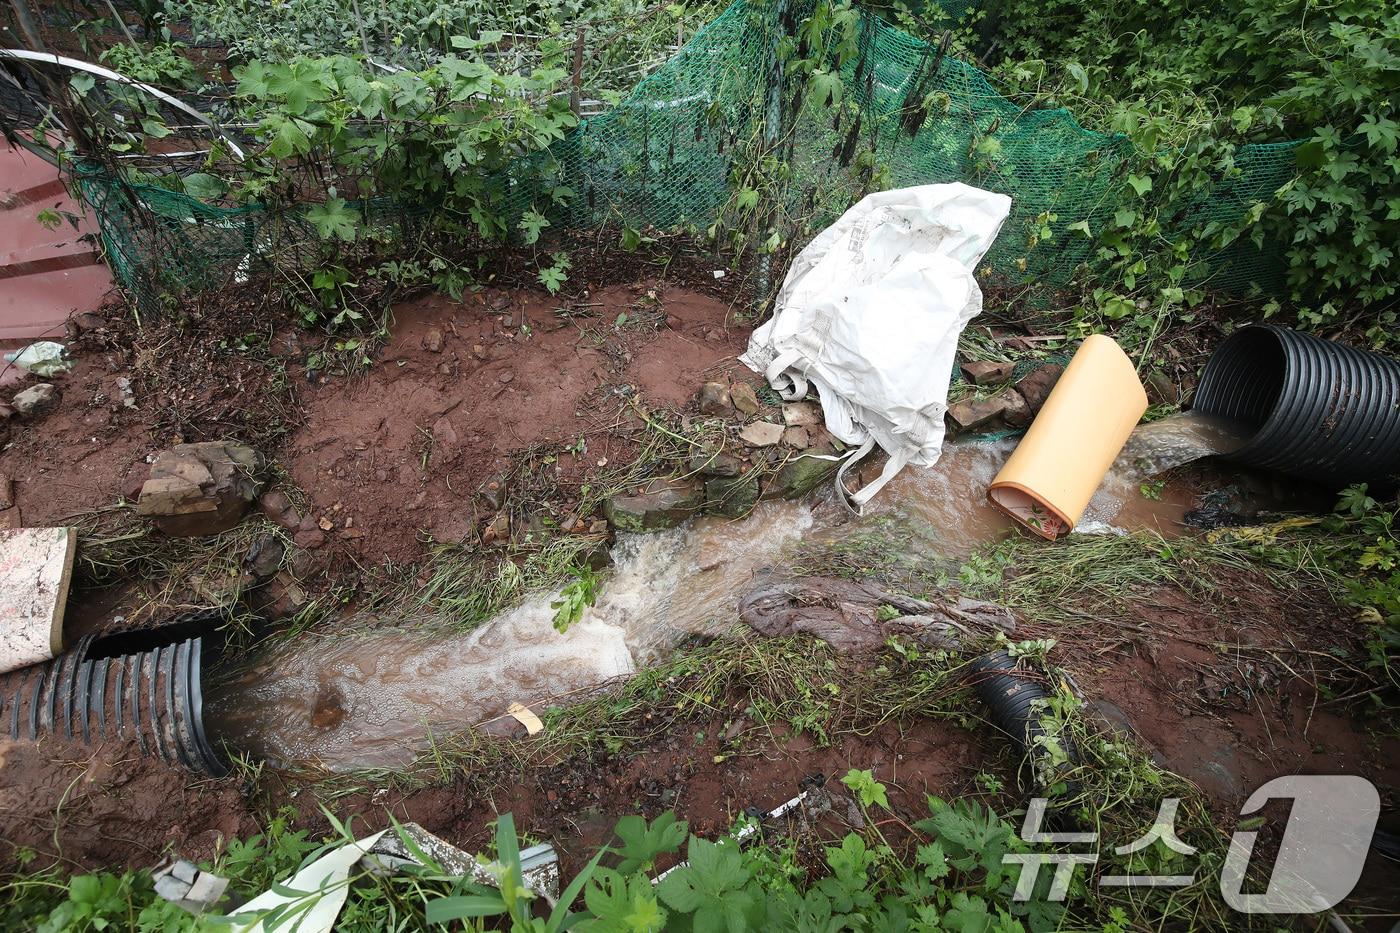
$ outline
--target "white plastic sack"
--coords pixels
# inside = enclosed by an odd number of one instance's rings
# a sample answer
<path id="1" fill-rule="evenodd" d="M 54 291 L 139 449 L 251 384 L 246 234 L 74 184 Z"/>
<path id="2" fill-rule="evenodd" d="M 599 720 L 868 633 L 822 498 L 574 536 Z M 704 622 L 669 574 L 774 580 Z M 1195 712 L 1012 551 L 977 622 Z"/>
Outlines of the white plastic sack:
<path id="1" fill-rule="evenodd" d="M 959 337 L 966 323 L 982 311 L 982 294 L 974 276 L 975 267 L 992 244 L 1011 207 L 1011 198 L 959 183 L 912 187 L 868 195 L 816 238 L 797 256 L 779 293 L 773 317 L 753 333 L 743 363 L 761 373 L 786 401 L 804 398 L 810 385 L 817 389 L 831 435 L 859 448 L 838 473 L 838 488 L 845 470 L 878 444 L 890 457 L 880 477 L 850 498 L 858 510 L 907 464 L 930 466 L 940 457 L 949 382 Z"/>

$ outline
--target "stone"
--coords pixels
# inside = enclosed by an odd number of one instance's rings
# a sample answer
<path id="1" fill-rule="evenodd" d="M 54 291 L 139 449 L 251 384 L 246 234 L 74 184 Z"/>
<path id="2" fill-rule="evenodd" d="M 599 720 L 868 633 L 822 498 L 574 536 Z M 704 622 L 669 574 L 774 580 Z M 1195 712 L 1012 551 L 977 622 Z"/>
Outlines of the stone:
<path id="1" fill-rule="evenodd" d="M 131 468 L 121 482 L 119 489 L 121 499 L 135 503 L 139 498 L 142 487 L 150 475 L 150 466 L 142 461 L 138 461 Z"/>
<path id="2" fill-rule="evenodd" d="M 507 499 L 508 484 L 505 476 L 497 476 L 486 481 L 478 490 L 478 496 L 489 506 L 494 510 L 499 510 L 503 508 Z"/>
<path id="3" fill-rule="evenodd" d="M 73 560 L 78 548 L 78 528 L 27 528 L 16 531 L 0 531 L 0 602 L 0 670 L 15 671 L 55 656 L 63 646 L 63 612 L 73 575 Z M 15 510 L 9 509 L 0 514 L 6 516 Z M 38 706 L 38 692 L 33 703 Z"/>
<path id="4" fill-rule="evenodd" d="M 749 477 L 729 478 L 717 477 L 707 480 L 705 484 L 705 511 L 729 518 L 738 518 L 748 514 L 760 499 L 760 484 L 757 475 Z"/>
<path id="5" fill-rule="evenodd" d="M 433 424 L 432 433 L 435 454 L 452 452 L 459 446 L 460 438 L 447 416 L 442 416 Z"/>
<path id="6" fill-rule="evenodd" d="M 1014 386 L 1026 402 L 1032 416 L 1039 412 L 1063 372 L 1064 368 L 1057 364 L 1045 364 L 1030 372 Z"/>
<path id="7" fill-rule="evenodd" d="M 269 351 L 274 358 L 289 360 L 300 357 L 302 352 L 301 342 L 297 334 L 289 329 L 273 335 L 269 343 Z"/>
<path id="8" fill-rule="evenodd" d="M 1143 381 L 1150 402 L 1159 405 L 1175 405 L 1180 403 L 1182 399 L 1179 388 L 1161 369 L 1155 369 L 1148 373 Z"/>
<path id="9" fill-rule="evenodd" d="M 94 312 L 86 311 L 74 315 L 70 320 L 71 327 L 75 335 L 87 333 L 104 328 L 109 324 L 106 318 Z"/>
<path id="10" fill-rule="evenodd" d="M 440 329 L 433 327 L 426 332 L 422 340 L 422 345 L 425 350 L 432 353 L 439 353 L 443 350 L 445 343 L 445 335 Z"/>
<path id="11" fill-rule="evenodd" d="M 743 461 L 738 457 L 721 452 L 715 453 L 706 453 L 702 452 L 692 456 L 689 462 L 689 472 L 711 477 L 724 477 L 731 478 L 739 476 L 743 469 Z"/>
<path id="12" fill-rule="evenodd" d="M 740 439 L 746 444 L 752 447 L 769 447 L 778 444 L 783 438 L 784 428 L 780 425 L 766 421 L 758 421 L 747 425 L 739 432 Z"/>
<path id="13" fill-rule="evenodd" d="M 763 490 L 763 499 L 793 499 L 803 496 L 831 478 L 839 466 L 839 462 L 811 455 L 798 455 L 788 458 L 776 472 Z"/>
<path id="14" fill-rule="evenodd" d="M 613 496 L 604 502 L 603 511 L 610 524 L 618 531 L 643 532 L 665 529 L 679 524 L 701 509 L 705 503 L 705 485 L 695 479 L 654 479 L 646 483 L 637 494 Z"/>
<path id="15" fill-rule="evenodd" d="M 287 618 L 296 614 L 312 601 L 306 591 L 292 575 L 286 571 L 278 571 L 274 577 L 257 590 L 252 600 L 262 614 L 269 619 L 274 621 Z"/>
<path id="16" fill-rule="evenodd" d="M 308 551 L 294 548 L 286 562 L 287 568 L 296 579 L 304 580 L 319 572 L 322 568 L 322 561 L 315 557 Z"/>
<path id="17" fill-rule="evenodd" d="M 949 407 L 947 415 L 959 431 L 972 431 L 999 419 L 1009 426 L 1022 426 L 1029 422 L 1029 411 L 1023 398 L 1015 390 L 1008 388 L 994 395 L 983 398 L 966 398 Z"/>
<path id="18" fill-rule="evenodd" d="M 1028 427 L 1033 419 L 1033 415 L 1023 397 L 1013 387 L 1007 387 L 993 397 L 1004 402 L 1005 406 L 1001 414 L 1002 421 L 1009 427 L 1016 428 Z"/>
<path id="19" fill-rule="evenodd" d="M 515 377 L 514 371 L 507 370 L 500 373 L 497 378 L 499 383 L 503 384 L 507 384 L 513 381 Z"/>
<path id="20" fill-rule="evenodd" d="M 11 476 L 0 472 L 0 510 L 6 510 L 11 508 L 15 505 L 14 482 Z"/>
<path id="21" fill-rule="evenodd" d="M 698 393 L 699 408 L 702 413 L 716 416 L 727 415 L 733 410 L 729 388 L 725 384 L 717 382 L 705 382 Z"/>
<path id="22" fill-rule="evenodd" d="M 158 529 L 170 536 L 197 536 L 217 533 L 231 528 L 239 522 L 260 491 L 263 465 L 260 455 L 250 447 L 232 442 L 203 442 L 177 445 L 159 454 L 152 465 L 150 478 L 143 484 L 137 504 L 137 514 L 149 518 Z"/>
<path id="23" fill-rule="evenodd" d="M 17 413 L 11 405 L 0 402 L 0 423 L 5 422 L 15 417 Z"/>
<path id="24" fill-rule="evenodd" d="M 285 546 L 276 535 L 266 534 L 255 539 L 244 558 L 244 567 L 254 576 L 260 579 L 265 579 L 277 573 L 281 566 L 285 555 Z"/>
<path id="25" fill-rule="evenodd" d="M 789 427 L 784 430 L 782 436 L 782 443 L 790 447 L 801 450 L 807 448 L 810 442 L 809 435 L 806 428 L 802 427 Z"/>
<path id="26" fill-rule="evenodd" d="M 824 423 L 823 413 L 818 405 L 812 402 L 803 401 L 784 404 L 782 410 L 784 424 L 790 427 L 811 427 L 820 425 Z"/>
<path id="27" fill-rule="evenodd" d="M 299 529 L 293 536 L 293 540 L 297 547 L 309 550 L 313 550 L 324 546 L 327 541 L 326 534 L 317 527 Z"/>
<path id="28" fill-rule="evenodd" d="M 488 544 L 508 541 L 510 537 L 510 518 L 508 512 L 501 511 L 496 514 L 483 531 L 482 536 L 482 544 Z"/>
<path id="29" fill-rule="evenodd" d="M 740 620 L 765 637 L 783 637 L 801 633 L 824 639 L 839 651 L 850 653 L 876 651 L 892 637 L 908 637 L 932 649 L 957 650 L 977 639 L 1014 630 L 1014 615 L 1004 607 L 958 596 L 937 594 L 932 600 L 919 600 L 886 591 L 874 584 L 832 577 L 809 576 L 785 581 L 766 578 L 742 596 L 737 607 Z"/>
<path id="30" fill-rule="evenodd" d="M 1008 381 L 1012 376 L 1016 365 L 1012 362 L 990 361 L 980 360 L 966 362 L 961 365 L 961 369 L 965 377 L 974 384 L 981 386 L 998 384 Z"/>
<path id="31" fill-rule="evenodd" d="M 755 391 L 749 383 L 740 382 L 732 385 L 729 391 L 731 401 L 735 409 L 747 416 L 755 415 L 759 411 L 760 405 Z"/>
<path id="32" fill-rule="evenodd" d="M 13 397 L 12 404 L 15 411 L 20 417 L 28 418 L 42 413 L 52 407 L 57 401 L 57 391 L 52 384 L 40 383 L 21 391 Z"/>
<path id="33" fill-rule="evenodd" d="M 286 496 L 279 491 L 271 491 L 262 495 L 259 500 L 259 507 L 269 519 L 287 531 L 296 531 L 300 526 L 303 518 Z"/>

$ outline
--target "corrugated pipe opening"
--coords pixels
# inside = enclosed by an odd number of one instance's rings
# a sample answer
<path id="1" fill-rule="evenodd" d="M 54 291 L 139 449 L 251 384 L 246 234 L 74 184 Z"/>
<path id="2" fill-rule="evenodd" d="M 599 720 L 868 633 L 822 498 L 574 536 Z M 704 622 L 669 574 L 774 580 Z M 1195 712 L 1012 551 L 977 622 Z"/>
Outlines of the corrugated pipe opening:
<path id="1" fill-rule="evenodd" d="M 1202 375 L 1193 406 L 1197 411 L 1234 422 L 1247 440 L 1240 448 L 1223 456 L 1235 461 L 1288 474 L 1335 488 L 1359 481 L 1392 488 L 1400 474 L 1400 361 L 1273 325 L 1250 325 L 1231 334 L 1213 353 Z"/>
<path id="2" fill-rule="evenodd" d="M 143 754 L 155 755 L 196 772 L 221 777 L 229 773 L 229 765 L 207 739 L 203 722 L 202 672 L 205 650 L 202 636 L 161 640 L 158 633 L 141 637 L 153 646 L 124 654 L 103 650 L 104 641 L 85 636 L 73 649 L 45 663 L 14 671 L 0 678 L 0 727 L 13 739 L 37 740 L 45 734 L 91 743 L 108 739 L 134 739 Z"/>
<path id="3" fill-rule="evenodd" d="M 977 658 L 969 664 L 969 679 L 978 696 L 987 705 L 993 723 L 1013 740 L 1020 752 L 1030 758 L 1037 780 L 1043 780 L 1053 768 L 1049 750 L 1035 740 L 1048 734 L 1040 721 L 1047 712 L 1045 704 L 1050 695 L 1033 674 L 1019 668 L 1017 660 L 1004 650 L 998 650 Z M 1060 737 L 1061 746 L 1070 764 L 1077 762 L 1077 750 L 1067 738 Z"/>

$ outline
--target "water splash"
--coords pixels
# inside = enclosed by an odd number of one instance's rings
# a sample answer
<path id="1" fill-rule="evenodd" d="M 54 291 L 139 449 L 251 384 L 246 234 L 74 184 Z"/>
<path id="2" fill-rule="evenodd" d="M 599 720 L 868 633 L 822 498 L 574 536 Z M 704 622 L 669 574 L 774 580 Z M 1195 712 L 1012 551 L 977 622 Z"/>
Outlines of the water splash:
<path id="1" fill-rule="evenodd" d="M 837 537 L 852 530 L 842 509 L 821 503 L 764 502 L 745 520 L 703 518 L 676 529 L 645 535 L 620 535 L 613 552 L 614 568 L 595 605 L 562 636 L 553 629 L 552 595 L 536 595 L 466 635 L 426 638 L 401 628 L 350 636 L 306 636 L 270 649 L 212 695 L 207 719 L 214 734 L 273 762 L 310 762 L 333 768 L 403 765 L 426 747 L 426 736 L 498 722 L 513 701 L 539 709 L 560 697 L 575 696 L 660 658 L 686 636 L 715 634 L 733 623 L 737 601 L 760 571 L 790 569 L 792 544 L 805 537 Z M 927 541 L 909 543 L 910 551 L 931 548 L 958 557 L 1015 532 L 1012 522 L 986 502 L 986 489 L 1017 443 L 1009 439 L 987 443 L 948 443 L 938 464 L 926 470 L 906 469 L 872 504 L 867 522 L 893 515 L 927 531 Z M 1084 521 L 1125 529 L 1155 528 L 1165 534 L 1177 532 L 1190 495 L 1173 490 L 1155 499 L 1142 494 L 1141 484 L 1152 476 L 1204 456 L 1227 452 L 1241 442 L 1229 426 L 1188 412 L 1137 428 L 1090 505 Z"/>
<path id="2" fill-rule="evenodd" d="M 560 698 L 591 689 L 657 659 L 686 636 L 712 634 L 733 623 L 738 597 L 754 578 L 812 524 L 812 510 L 796 502 L 763 503 L 746 521 L 704 518 L 686 527 L 648 535 L 621 535 L 614 551 L 615 568 L 596 604 L 562 635 L 553 628 L 552 594 L 538 594 L 465 635 L 426 637 L 401 628 L 350 635 L 304 636 L 269 649 L 228 680 L 211 686 L 206 720 L 213 735 L 255 755 L 279 763 L 316 763 L 332 769 L 404 765 L 425 748 L 427 736 L 498 722 L 513 701 L 539 709 Z"/>

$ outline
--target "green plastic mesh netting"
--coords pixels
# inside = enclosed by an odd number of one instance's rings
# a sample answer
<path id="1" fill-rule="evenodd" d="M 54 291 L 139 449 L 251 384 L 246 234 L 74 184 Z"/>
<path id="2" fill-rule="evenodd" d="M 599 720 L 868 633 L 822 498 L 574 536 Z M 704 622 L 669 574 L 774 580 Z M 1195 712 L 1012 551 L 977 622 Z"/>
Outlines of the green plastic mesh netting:
<path id="1" fill-rule="evenodd" d="M 851 161 L 853 140 L 887 170 L 895 187 L 958 180 L 1011 195 L 1014 209 L 987 261 L 993 272 L 1014 280 L 1064 284 L 1090 257 L 1091 243 L 1066 228 L 1085 219 L 1097 230 L 1115 208 L 1131 145 L 1125 137 L 1085 130 L 1067 110 L 1026 110 L 1000 95 L 980 70 L 937 51 L 869 13 L 860 14 L 859 49 L 840 75 L 846 107 L 841 111 L 798 100 L 793 84 L 783 80 L 775 49 L 780 38 L 791 35 L 803 13 L 794 6 L 773 0 L 738 0 L 609 112 L 587 121 L 549 150 L 524 158 L 499 183 L 503 204 L 516 213 L 547 202 L 546 188 L 562 182 L 576 193 L 568 205 L 549 209 L 555 228 L 589 229 L 611 221 L 639 228 L 704 230 L 715 221 L 759 139 L 783 154 L 792 171 L 784 207 L 811 232 L 838 216 L 862 191 L 859 160 Z M 296 211 L 216 208 L 169 189 L 117 183 L 99 171 L 79 174 L 81 191 L 96 209 L 107 253 L 120 279 L 144 301 L 171 289 L 220 286 L 254 274 L 260 266 L 311 260 L 316 252 L 315 233 Z M 1292 142 L 1242 146 L 1215 184 L 1172 221 L 1183 226 L 1235 221 L 1253 202 L 1269 199 L 1295 172 Z M 1278 248 L 1238 242 L 1208 262 L 1207 284 L 1224 290 L 1279 289 Z M 431 206 L 362 202 L 366 220 L 389 232 L 420 221 Z M 946 112 L 934 111 L 912 133 L 900 124 L 908 100 L 920 100 L 932 91 L 946 95 Z M 1029 248 L 1030 220 L 1052 212 L 1054 237 Z M 949 6 L 968 7 L 966 0 L 949 0 Z"/>

